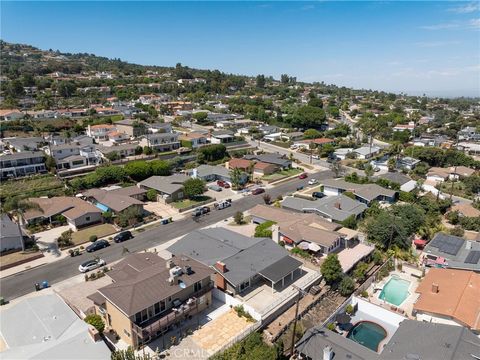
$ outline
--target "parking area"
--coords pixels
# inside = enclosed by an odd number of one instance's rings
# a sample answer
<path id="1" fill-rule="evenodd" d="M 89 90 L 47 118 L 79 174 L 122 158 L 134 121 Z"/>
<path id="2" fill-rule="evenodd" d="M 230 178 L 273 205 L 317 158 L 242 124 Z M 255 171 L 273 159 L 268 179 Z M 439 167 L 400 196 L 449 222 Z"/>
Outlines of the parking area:
<path id="1" fill-rule="evenodd" d="M 222 190 L 220 191 L 216 191 L 209 189 L 203 194 L 205 195 L 213 198 L 217 200 L 221 200 L 229 198 L 233 198 L 232 197 L 237 194 L 231 190 L 231 188 L 225 189 L 227 188 L 222 188 Z M 207 188 L 211 185 L 216 185 L 216 182 L 212 182 L 207 184 Z"/>
<path id="2" fill-rule="evenodd" d="M 178 211 L 174 208 L 168 204 L 164 204 L 159 202 L 147 202 L 143 205 L 145 210 L 163 218 L 169 218 L 178 215 Z"/>

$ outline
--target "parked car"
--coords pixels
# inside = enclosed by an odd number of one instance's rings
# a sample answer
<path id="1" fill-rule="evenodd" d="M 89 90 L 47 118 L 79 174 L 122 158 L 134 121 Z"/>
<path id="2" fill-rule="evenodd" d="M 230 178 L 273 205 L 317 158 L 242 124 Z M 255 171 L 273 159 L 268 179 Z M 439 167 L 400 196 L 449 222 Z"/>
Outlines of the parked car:
<path id="1" fill-rule="evenodd" d="M 105 260 L 101 259 L 94 259 L 85 262 L 80 265 L 79 266 L 79 271 L 83 273 L 96 269 L 102 266 L 105 266 L 106 264 Z"/>
<path id="2" fill-rule="evenodd" d="M 232 206 L 232 202 L 231 199 L 226 199 L 228 200 L 225 200 L 215 203 L 214 206 L 217 210 L 219 210 Z"/>
<path id="3" fill-rule="evenodd" d="M 301 179 L 305 179 L 309 176 L 305 173 L 303 173 L 299 175 L 298 178 Z"/>
<path id="4" fill-rule="evenodd" d="M 107 247 L 111 245 L 110 244 L 107 240 L 97 240 L 90 245 L 86 247 L 86 251 L 89 252 L 93 252 Z"/>
<path id="5" fill-rule="evenodd" d="M 230 188 L 230 184 L 227 182 L 222 180 L 218 180 L 217 183 L 218 186 L 225 188 Z"/>
<path id="6" fill-rule="evenodd" d="M 222 191 L 222 187 L 221 187 L 217 185 L 212 185 L 208 186 L 208 188 L 209 189 L 213 191 L 219 192 Z"/>
<path id="7" fill-rule="evenodd" d="M 310 185 L 314 185 L 318 183 L 318 180 L 313 178 L 309 180 L 308 183 Z"/>
<path id="8" fill-rule="evenodd" d="M 320 156 L 318 155 L 312 155 L 312 158 L 316 160 L 320 160 Z"/>
<path id="9" fill-rule="evenodd" d="M 325 195 L 323 192 L 313 192 L 312 195 L 313 199 L 314 198 L 320 199 L 326 196 Z"/>
<path id="10" fill-rule="evenodd" d="M 197 217 L 206 214 L 210 212 L 210 208 L 207 206 L 202 206 L 204 207 L 199 207 L 193 210 L 192 213 L 192 217 Z"/>
<path id="11" fill-rule="evenodd" d="M 118 234 L 113 238 L 114 242 L 119 243 L 133 238 L 133 236 L 131 232 L 129 231 L 125 231 Z"/>
<path id="12" fill-rule="evenodd" d="M 251 191 L 252 196 L 253 195 L 256 195 L 261 194 L 265 192 L 265 189 L 261 188 L 257 188 Z"/>
<path id="13" fill-rule="evenodd" d="M 297 187 L 296 190 L 297 191 L 303 190 L 305 188 L 303 187 L 305 186 L 301 185 Z"/>
<path id="14" fill-rule="evenodd" d="M 332 163 L 341 159 L 337 158 L 337 156 L 333 154 L 332 154 L 327 157 L 327 161 L 328 163 Z"/>

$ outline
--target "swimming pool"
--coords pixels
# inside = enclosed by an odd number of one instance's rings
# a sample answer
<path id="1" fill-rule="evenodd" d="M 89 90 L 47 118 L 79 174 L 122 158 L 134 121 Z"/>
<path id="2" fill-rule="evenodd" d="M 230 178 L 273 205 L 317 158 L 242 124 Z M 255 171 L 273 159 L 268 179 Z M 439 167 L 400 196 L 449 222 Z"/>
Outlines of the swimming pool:
<path id="1" fill-rule="evenodd" d="M 368 321 L 359 321 L 350 331 L 346 337 L 376 352 L 378 351 L 379 345 L 387 336 L 386 330 L 381 326 L 375 323 Z"/>
<path id="2" fill-rule="evenodd" d="M 95 206 L 103 212 L 105 212 L 109 211 L 109 208 L 106 206 L 102 204 L 97 202 L 95 205 Z"/>
<path id="3" fill-rule="evenodd" d="M 384 286 L 378 298 L 394 305 L 399 306 L 409 295 L 408 290 L 410 285 L 410 281 L 404 280 L 396 276 L 392 276 L 389 280 Z"/>

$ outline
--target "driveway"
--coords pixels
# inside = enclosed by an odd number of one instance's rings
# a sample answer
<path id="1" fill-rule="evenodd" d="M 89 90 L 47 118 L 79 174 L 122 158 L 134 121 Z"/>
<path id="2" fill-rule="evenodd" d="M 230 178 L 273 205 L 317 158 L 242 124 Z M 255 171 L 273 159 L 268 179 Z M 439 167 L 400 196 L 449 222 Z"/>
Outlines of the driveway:
<path id="1" fill-rule="evenodd" d="M 171 206 L 167 204 L 165 204 L 158 202 L 148 202 L 144 204 L 144 208 L 145 210 L 163 218 L 167 218 L 172 217 L 176 215 L 178 215 L 178 211 Z"/>
<path id="2" fill-rule="evenodd" d="M 222 191 L 217 192 L 209 189 L 203 194 L 210 197 L 216 199 L 216 201 L 222 200 L 228 198 L 232 198 L 235 194 L 231 189 L 231 188 L 226 189 L 222 187 Z M 212 182 L 207 184 L 207 188 L 211 185 L 216 185 L 216 182 Z"/>
<path id="3" fill-rule="evenodd" d="M 34 234 L 36 242 L 40 249 L 55 248 L 56 250 L 56 239 L 64 232 L 70 230 L 70 227 L 67 225 L 58 227 L 45 231 Z"/>

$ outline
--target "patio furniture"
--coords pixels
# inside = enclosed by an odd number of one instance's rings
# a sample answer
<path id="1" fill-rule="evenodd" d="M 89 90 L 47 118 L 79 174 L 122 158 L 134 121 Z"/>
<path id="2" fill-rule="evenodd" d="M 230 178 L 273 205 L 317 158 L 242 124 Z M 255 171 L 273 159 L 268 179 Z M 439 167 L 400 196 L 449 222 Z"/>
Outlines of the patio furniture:
<path id="1" fill-rule="evenodd" d="M 345 313 L 341 313 L 336 315 L 336 322 L 340 325 L 346 324 L 351 322 L 351 316 Z"/>

